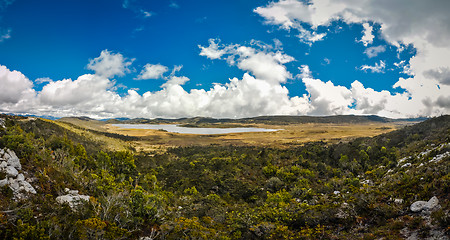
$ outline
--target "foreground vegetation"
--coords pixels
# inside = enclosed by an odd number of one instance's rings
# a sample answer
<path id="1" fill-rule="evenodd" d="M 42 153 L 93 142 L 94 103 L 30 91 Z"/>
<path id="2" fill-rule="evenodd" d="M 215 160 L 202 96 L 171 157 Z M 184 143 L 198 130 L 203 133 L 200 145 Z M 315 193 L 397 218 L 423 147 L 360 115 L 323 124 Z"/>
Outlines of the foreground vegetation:
<path id="1" fill-rule="evenodd" d="M 22 199 L 15 198 L 8 186 L 1 187 L 0 197 L 0 239 L 138 239 L 142 237 L 149 239 L 399 239 L 414 235 L 421 238 L 439 235 L 444 237 L 449 235 L 450 157 L 444 154 L 450 150 L 450 116 L 441 117 L 372 138 L 360 138 L 347 143 L 331 144 L 315 142 L 285 149 L 247 146 L 197 146 L 172 148 L 163 153 L 137 153 L 132 150 L 108 151 L 101 141 L 94 141 L 51 122 L 8 116 L 0 116 L 6 120 L 6 129 L 0 128 L 0 148 L 10 148 L 19 156 L 25 176 L 38 192 Z M 82 202 L 73 208 L 66 204 L 58 204 L 56 197 L 65 194 L 66 187 L 90 196 L 90 202 Z M 434 196 L 438 197 L 441 208 L 428 213 L 412 213 L 408 207 L 415 201 L 429 199 Z M 437 161 L 435 156 L 445 156 Z"/>

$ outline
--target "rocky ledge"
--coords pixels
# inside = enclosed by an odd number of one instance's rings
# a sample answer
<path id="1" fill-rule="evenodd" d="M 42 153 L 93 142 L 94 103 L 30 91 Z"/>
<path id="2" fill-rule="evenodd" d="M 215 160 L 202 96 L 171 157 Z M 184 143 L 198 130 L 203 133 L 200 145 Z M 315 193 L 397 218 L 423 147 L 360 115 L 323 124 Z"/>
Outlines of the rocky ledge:
<path id="1" fill-rule="evenodd" d="M 25 198 L 29 194 L 36 194 L 36 190 L 34 188 L 25 178 L 24 174 L 21 173 L 22 167 L 19 159 L 16 155 L 15 152 L 9 149 L 0 149 L 0 173 L 3 173 L 2 176 L 4 175 L 4 179 L 0 179 L 0 187 L 6 186 L 7 184 L 12 191 L 15 199 L 21 199 Z"/>

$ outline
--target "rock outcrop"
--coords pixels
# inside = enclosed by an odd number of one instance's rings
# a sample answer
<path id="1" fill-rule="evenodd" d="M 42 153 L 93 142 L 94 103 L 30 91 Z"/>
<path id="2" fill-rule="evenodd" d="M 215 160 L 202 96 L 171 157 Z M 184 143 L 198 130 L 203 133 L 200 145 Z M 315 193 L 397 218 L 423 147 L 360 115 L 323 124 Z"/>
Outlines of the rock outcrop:
<path id="1" fill-rule="evenodd" d="M 78 192 L 78 190 L 71 190 L 67 188 L 65 190 L 67 194 L 66 195 L 58 196 L 56 199 L 57 202 L 61 204 L 68 203 L 71 208 L 73 209 L 77 207 L 78 205 L 82 203 L 82 201 L 86 201 L 88 202 L 90 198 L 90 196 L 86 195 L 80 195 Z"/>
<path id="2" fill-rule="evenodd" d="M 19 159 L 14 152 L 9 149 L 0 149 L 0 172 L 4 173 L 6 176 L 5 178 L 0 180 L 0 187 L 7 185 L 13 192 L 14 198 L 19 199 L 25 198 L 29 194 L 36 194 L 36 190 L 34 188 L 29 182 L 25 180 L 25 176 L 21 173 L 22 167 Z"/>
<path id="3" fill-rule="evenodd" d="M 411 211 L 413 212 L 428 211 L 432 211 L 438 208 L 439 208 L 439 201 L 437 197 L 435 196 L 434 196 L 428 201 L 417 201 L 413 203 L 410 207 Z"/>

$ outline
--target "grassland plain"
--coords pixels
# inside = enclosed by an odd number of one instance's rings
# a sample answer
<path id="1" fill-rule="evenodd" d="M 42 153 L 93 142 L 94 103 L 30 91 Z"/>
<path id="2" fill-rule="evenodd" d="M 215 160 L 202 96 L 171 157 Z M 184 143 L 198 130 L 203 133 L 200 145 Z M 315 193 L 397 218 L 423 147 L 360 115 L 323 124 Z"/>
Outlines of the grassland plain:
<path id="1" fill-rule="evenodd" d="M 147 123 L 178 124 L 189 127 L 212 127 L 217 128 L 246 127 L 280 129 L 279 131 L 273 132 L 257 132 L 201 135 L 191 134 L 181 134 L 158 130 L 146 129 L 129 129 L 117 127 L 107 122 L 84 118 L 64 118 L 57 121 L 70 124 L 78 127 L 78 129 L 83 129 L 105 134 L 106 133 L 115 134 L 122 136 L 136 137 L 138 139 L 126 142 L 139 151 L 160 151 L 168 147 L 187 146 L 229 145 L 244 146 L 261 146 L 283 148 L 299 145 L 313 141 L 322 141 L 330 143 L 348 142 L 350 140 L 360 137 L 370 137 L 389 132 L 400 128 L 406 125 L 416 123 L 409 121 L 365 121 L 350 119 L 343 119 L 328 120 L 325 122 L 315 122 L 315 119 L 301 119 L 301 121 L 289 118 L 284 121 L 280 121 L 279 117 L 275 117 L 271 122 L 269 118 L 260 119 L 256 118 L 243 121 L 239 119 L 232 121 L 221 122 L 208 119 L 210 122 L 199 121 L 193 122 L 185 119 L 155 122 L 131 121 L 137 123 Z M 115 124 L 121 121 L 114 121 Z"/>

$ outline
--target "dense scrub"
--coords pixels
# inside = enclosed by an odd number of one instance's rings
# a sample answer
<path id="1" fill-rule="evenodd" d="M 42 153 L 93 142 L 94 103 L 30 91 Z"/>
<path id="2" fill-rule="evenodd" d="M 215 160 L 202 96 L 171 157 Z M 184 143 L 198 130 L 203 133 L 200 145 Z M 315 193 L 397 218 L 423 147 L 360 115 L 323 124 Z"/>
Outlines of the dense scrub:
<path id="1" fill-rule="evenodd" d="M 0 129 L 0 148 L 9 148 L 15 151 L 21 160 L 24 170 L 38 193 L 26 199 L 14 200 L 6 186 L 0 192 L 0 239 L 133 239 L 145 236 L 152 239 L 376 239 L 383 237 L 390 239 L 402 238 L 413 232 L 424 239 L 436 230 L 448 235 L 450 189 L 449 156 L 434 162 L 435 157 L 450 152 L 450 116 L 435 118 L 404 129 L 372 138 L 357 139 L 349 143 L 330 145 L 321 142 L 309 143 L 303 146 L 287 149 L 230 146 L 188 147 L 169 149 L 165 154 L 135 153 L 127 151 L 103 152 L 101 145 L 48 122 L 6 117 L 6 130 Z M 64 188 L 75 189 L 92 198 L 73 210 L 66 204 L 57 204 L 55 197 L 64 194 Z M 429 215 L 413 213 L 408 208 L 415 200 L 427 200 L 436 195 L 442 208 Z"/>

